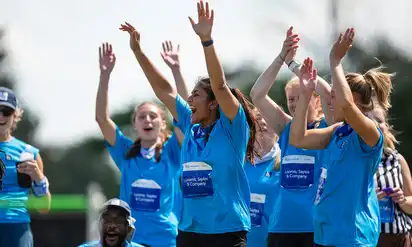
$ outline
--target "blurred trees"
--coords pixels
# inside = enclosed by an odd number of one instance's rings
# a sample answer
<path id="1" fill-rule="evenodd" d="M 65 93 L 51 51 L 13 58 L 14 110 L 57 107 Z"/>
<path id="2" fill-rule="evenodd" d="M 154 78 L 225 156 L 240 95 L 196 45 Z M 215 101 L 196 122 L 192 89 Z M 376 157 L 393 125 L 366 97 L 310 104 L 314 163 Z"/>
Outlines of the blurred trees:
<path id="1" fill-rule="evenodd" d="M 60 147 L 39 145 L 34 138 L 33 134 L 40 123 L 38 117 L 31 113 L 27 106 L 23 106 L 26 112 L 15 133 L 16 137 L 40 148 L 45 165 L 45 169 L 51 183 L 51 193 L 73 193 L 84 194 L 89 181 L 95 181 L 101 184 L 107 197 L 113 197 L 118 195 L 119 185 L 119 173 L 116 167 L 112 166 L 112 162 L 104 145 L 102 137 L 88 137 L 77 143 Z M 400 51 L 393 48 L 386 42 L 382 41 L 374 54 L 367 54 L 359 47 L 353 47 L 349 55 L 350 62 L 356 66 L 356 71 L 364 71 L 380 64 L 372 57 L 377 57 L 386 66 L 388 71 L 398 73 L 393 80 L 395 88 L 392 98 L 391 122 L 397 130 L 403 131 L 399 136 L 401 143 L 399 150 L 412 165 L 412 153 L 406 152 L 412 148 L 412 130 L 408 127 L 412 126 L 412 110 L 407 106 L 411 105 L 412 85 L 407 82 L 412 76 L 412 64 L 410 60 L 402 55 Z M 261 72 L 247 65 L 231 71 L 227 70 L 227 77 L 231 85 L 241 88 L 247 96 L 253 84 Z M 124 111 L 113 114 L 112 118 L 127 135 L 133 136 L 131 122 L 131 117 L 134 107 L 130 106 Z M 287 111 L 285 94 L 283 89 L 286 82 L 291 76 L 291 74 L 286 77 L 278 79 L 270 91 L 270 96 Z M 11 74 L 3 70 L 2 63 L 7 56 L 3 50 L 0 54 L 0 86 L 6 86 L 15 89 L 15 82 Z M 323 76 L 324 72 L 319 74 Z"/>

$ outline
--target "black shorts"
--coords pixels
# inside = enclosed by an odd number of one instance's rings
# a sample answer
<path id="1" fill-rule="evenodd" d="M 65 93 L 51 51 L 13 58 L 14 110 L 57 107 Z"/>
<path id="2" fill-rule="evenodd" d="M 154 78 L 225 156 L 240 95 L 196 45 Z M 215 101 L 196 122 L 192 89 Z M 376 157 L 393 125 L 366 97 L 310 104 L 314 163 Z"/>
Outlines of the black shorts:
<path id="1" fill-rule="evenodd" d="M 269 233 L 268 235 L 268 239 L 267 246 L 270 247 L 313 247 L 314 245 L 314 233 Z"/>
<path id="2" fill-rule="evenodd" d="M 246 247 L 247 235 L 247 231 L 243 231 L 233 232 L 218 234 L 205 234 L 195 233 L 189 232 L 179 231 L 176 241 L 176 247 Z"/>

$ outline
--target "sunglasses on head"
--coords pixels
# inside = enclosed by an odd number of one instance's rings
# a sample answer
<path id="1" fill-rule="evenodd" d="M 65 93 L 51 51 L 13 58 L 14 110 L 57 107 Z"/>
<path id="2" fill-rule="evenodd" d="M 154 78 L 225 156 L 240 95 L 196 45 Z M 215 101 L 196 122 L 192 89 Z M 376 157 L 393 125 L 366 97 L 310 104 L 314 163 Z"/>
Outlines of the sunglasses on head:
<path id="1" fill-rule="evenodd" d="M 2 107 L 1 106 L 0 111 L 4 117 L 8 117 L 12 115 L 14 113 L 14 109 L 13 109 L 9 107 Z"/>

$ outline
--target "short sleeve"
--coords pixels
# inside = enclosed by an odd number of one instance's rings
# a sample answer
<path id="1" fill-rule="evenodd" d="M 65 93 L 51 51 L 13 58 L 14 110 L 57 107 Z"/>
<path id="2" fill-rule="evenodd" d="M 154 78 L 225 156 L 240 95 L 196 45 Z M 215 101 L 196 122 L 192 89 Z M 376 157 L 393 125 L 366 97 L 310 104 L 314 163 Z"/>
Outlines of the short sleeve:
<path id="1" fill-rule="evenodd" d="M 369 155 L 378 151 L 378 152 L 382 152 L 384 139 L 383 135 L 380 129 L 378 128 L 377 128 L 380 134 L 379 140 L 378 141 L 374 147 L 371 147 L 366 144 L 361 137 L 357 134 L 356 135 L 354 139 L 356 145 L 359 146 L 363 154 L 368 155 Z"/>
<path id="2" fill-rule="evenodd" d="M 132 146 L 133 145 L 133 141 L 129 138 L 123 135 L 122 131 L 116 125 L 116 140 L 114 145 L 112 146 L 106 141 L 105 140 L 105 144 L 112 158 L 116 165 L 119 169 L 122 169 L 122 165 L 127 153 Z"/>
<path id="3" fill-rule="evenodd" d="M 220 115 L 220 119 L 222 123 L 223 127 L 229 134 L 234 143 L 238 145 L 247 145 L 248 139 L 249 141 L 250 131 L 246 118 L 246 114 L 242 106 L 242 105 L 239 104 L 239 108 L 237 113 L 235 117 L 232 121 L 224 115 L 224 114 L 220 107 L 219 106 Z"/>
<path id="4" fill-rule="evenodd" d="M 172 166 L 175 171 L 179 171 L 180 169 L 180 156 L 181 150 L 175 133 L 173 133 L 173 134 L 168 140 L 165 146 L 165 155 L 166 153 L 168 163 Z"/>
<path id="5" fill-rule="evenodd" d="M 176 100 L 176 111 L 178 116 L 179 122 L 174 119 L 173 120 L 173 125 L 177 127 L 184 133 L 186 133 L 187 127 L 188 129 L 191 125 L 191 114 L 192 114 L 189 106 L 187 102 L 179 95 L 177 95 Z"/>

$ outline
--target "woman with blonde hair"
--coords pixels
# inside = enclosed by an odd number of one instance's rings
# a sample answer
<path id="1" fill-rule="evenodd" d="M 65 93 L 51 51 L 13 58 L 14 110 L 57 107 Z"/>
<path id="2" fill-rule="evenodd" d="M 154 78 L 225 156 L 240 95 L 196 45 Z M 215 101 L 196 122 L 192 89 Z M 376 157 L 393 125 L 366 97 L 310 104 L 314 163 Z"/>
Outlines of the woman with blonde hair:
<path id="1" fill-rule="evenodd" d="M 251 194 L 251 203 L 250 207 L 251 223 L 251 229 L 247 236 L 247 247 L 263 247 L 267 245 L 268 228 L 270 216 L 272 214 L 279 191 L 279 177 L 281 151 L 277 142 L 279 137 L 266 125 L 268 124 L 257 108 L 255 108 L 257 119 L 260 123 L 261 128 L 257 133 L 257 138 L 255 142 L 255 149 L 258 150 L 259 156 L 255 158 L 254 164 L 248 161 L 245 164 L 244 169 L 249 182 Z"/>
<path id="2" fill-rule="evenodd" d="M 316 197 L 314 203 L 314 239 L 316 246 L 377 246 L 379 235 L 379 209 L 377 197 L 374 186 L 374 176 L 380 162 L 383 149 L 383 135 L 376 123 L 365 115 L 374 108 L 373 99 L 377 97 L 379 104 L 385 105 L 389 104 L 388 96 L 392 85 L 380 76 L 371 78 L 353 73 L 345 75 L 342 67 L 341 61 L 352 45 L 355 33 L 353 28 L 348 28 L 345 34 L 341 34 L 333 46 L 330 53 L 330 65 L 333 83 L 332 88 L 330 109 L 333 114 L 333 118 L 336 123 L 326 128 L 307 130 L 306 123 L 307 109 L 316 84 L 316 70 L 313 70 L 313 63 L 311 59 L 306 59 L 300 78 L 301 92 L 290 134 L 290 144 L 300 148 L 319 150 L 324 150 L 324 155 Z"/>
<path id="3" fill-rule="evenodd" d="M 387 117 L 387 106 L 382 106 L 377 103 L 372 111 L 367 115 L 376 122 L 384 135 L 384 148 L 379 166 L 374 178 L 377 189 L 377 193 L 379 201 L 381 231 L 377 247 L 408 247 L 412 246 L 411 237 L 409 231 L 412 227 L 412 221 L 409 215 L 412 214 L 412 180 L 408 164 L 405 159 L 396 149 L 396 144 L 398 144 L 392 126 L 389 125 Z M 378 73 L 384 76 L 384 73 L 377 71 L 372 71 L 371 73 Z M 386 74 L 389 81 L 390 75 Z"/>
<path id="4" fill-rule="evenodd" d="M 49 190 L 49 182 L 43 171 L 43 162 L 38 149 L 12 136 L 13 131 L 16 129 L 18 123 L 21 119 L 23 111 L 19 106 L 15 93 L 11 90 L 4 87 L 0 87 L 0 200 L 2 204 L 0 208 L 0 246 L 30 247 L 33 246 L 33 238 L 30 226 L 30 216 L 27 207 L 27 203 L 30 190 L 37 197 L 41 197 L 45 199 L 47 208 L 40 208 L 41 212 L 49 209 L 51 196 Z"/>
<path id="5" fill-rule="evenodd" d="M 298 47 L 299 37 L 293 32 L 292 27 L 288 30 L 281 52 L 274 61 L 262 74 L 257 80 L 250 93 L 253 102 L 259 109 L 266 120 L 268 128 L 272 129 L 279 137 L 279 144 L 281 151 L 280 178 L 280 186 L 278 198 L 270 217 L 268 243 L 269 247 L 287 246 L 294 247 L 313 247 L 313 221 L 312 214 L 313 202 L 316 192 L 316 186 L 320 173 L 322 151 L 305 150 L 289 145 L 289 135 L 291 123 L 295 114 L 296 105 L 299 98 L 300 90 L 299 81 L 297 77 L 288 82 L 285 88 L 288 109 L 291 115 L 287 114 L 267 95 L 281 67 L 286 64 L 294 74 L 300 74 L 300 64 L 295 61 L 296 51 Z M 323 79 L 319 78 L 318 86 L 312 96 L 309 105 L 307 124 L 307 129 L 324 128 L 330 122 L 326 117 L 330 116 L 328 106 L 324 101 L 328 101 L 330 88 Z"/>
<path id="6" fill-rule="evenodd" d="M 132 122 L 138 138 L 134 141 L 125 135 L 111 119 L 108 112 L 108 89 L 110 77 L 116 61 L 116 57 L 110 44 L 106 43 L 99 48 L 100 80 L 96 100 L 96 120 L 104 137 L 106 146 L 113 160 L 121 172 L 120 198 L 130 205 L 132 217 L 136 219 L 135 227 L 136 231 L 132 240 L 140 245 L 153 247 L 176 246 L 177 229 L 179 213 L 176 209 L 176 200 L 180 200 L 179 193 L 180 150 L 179 137 L 177 133 L 171 134 L 166 127 L 166 113 L 160 106 L 152 102 L 143 102 L 136 107 L 132 117 Z M 114 233 L 110 238 L 115 239 L 120 237 Z"/>

